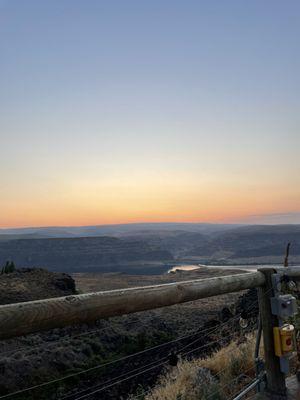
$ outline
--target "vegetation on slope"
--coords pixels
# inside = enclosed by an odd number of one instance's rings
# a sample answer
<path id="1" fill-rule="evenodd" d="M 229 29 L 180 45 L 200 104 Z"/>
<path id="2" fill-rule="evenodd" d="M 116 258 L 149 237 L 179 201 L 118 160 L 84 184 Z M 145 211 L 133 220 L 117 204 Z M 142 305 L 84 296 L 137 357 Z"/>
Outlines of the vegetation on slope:
<path id="1" fill-rule="evenodd" d="M 197 359 L 181 361 L 177 366 L 173 368 L 165 375 L 161 376 L 156 386 L 147 394 L 142 397 L 146 400 L 225 400 L 230 398 L 250 382 L 255 375 L 254 362 L 254 356 L 255 340 L 254 336 L 247 336 L 243 343 L 233 342 L 204 359 Z"/>
<path id="2" fill-rule="evenodd" d="M 12 256 L 17 265 L 24 267 L 41 266 L 51 270 L 57 271 L 72 272 L 77 271 L 81 272 L 86 271 L 101 270 L 103 271 L 122 270 L 127 273 L 129 264 L 138 266 L 137 270 L 142 268 L 144 262 L 160 264 L 173 260 L 171 253 L 156 246 L 151 245 L 143 241 L 135 241 L 110 237 L 84 237 L 82 238 L 66 238 L 44 239 L 22 239 L 16 240 L 0 241 L 0 263 L 3 263 Z"/>

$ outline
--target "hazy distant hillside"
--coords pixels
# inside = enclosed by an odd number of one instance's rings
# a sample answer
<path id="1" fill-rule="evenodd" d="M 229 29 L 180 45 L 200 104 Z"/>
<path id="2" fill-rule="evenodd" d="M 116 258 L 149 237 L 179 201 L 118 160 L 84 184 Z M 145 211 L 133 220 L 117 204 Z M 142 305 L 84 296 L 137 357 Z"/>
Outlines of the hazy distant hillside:
<path id="1" fill-rule="evenodd" d="M 170 251 L 175 257 L 179 257 L 183 255 L 189 254 L 194 248 L 200 245 L 204 247 L 206 243 L 210 240 L 210 235 L 195 232 L 175 231 L 143 231 L 130 235 L 126 235 L 126 239 L 131 240 L 140 240 L 142 239 L 151 245 L 158 246 L 165 250 Z"/>
<path id="2" fill-rule="evenodd" d="M 2 235 L 9 235 L 12 240 L 15 235 L 31 235 L 37 238 L 46 237 L 77 237 L 100 236 L 122 236 L 133 235 L 148 232 L 158 233 L 161 232 L 175 231 L 196 232 L 206 234 L 221 232 L 240 225 L 222 224 L 192 223 L 137 223 L 133 224 L 120 224 L 108 225 L 73 227 L 52 227 L 30 228 L 22 228 L 0 229 L 0 239 Z"/>
<path id="3" fill-rule="evenodd" d="M 98 236 L 63 238 L 49 238 L 37 239 L 36 236 L 43 234 L 41 229 L 39 233 L 30 231 L 0 235 L 0 265 L 9 259 L 14 260 L 18 266 L 40 266 L 59 271 L 119 271 L 135 273 L 159 273 L 166 270 L 163 264 L 172 262 L 173 258 L 177 262 L 193 262 L 213 264 L 282 263 L 287 243 L 291 242 L 290 262 L 300 264 L 300 225 L 250 226 L 241 226 L 197 224 L 135 224 L 131 225 L 108 226 L 104 229 L 113 229 L 114 236 Z M 90 233 L 101 228 L 89 227 Z M 57 233 L 57 228 L 51 231 Z M 189 229 L 195 229 L 186 231 L 182 228 Z M 62 232 L 66 233 L 66 227 Z"/>
<path id="4" fill-rule="evenodd" d="M 32 233 L 25 234 L 27 233 L 21 234 L 23 233 L 17 234 L 0 234 L 0 241 L 5 241 L 21 239 L 31 239 L 44 238 L 44 236 L 40 234 Z M 1 233 L 1 229 L 0 231 Z"/>
<path id="5" fill-rule="evenodd" d="M 190 255 L 203 257 L 206 256 L 207 260 L 214 261 L 255 262 L 255 258 L 257 262 L 281 262 L 284 256 L 287 243 L 291 242 L 292 246 L 290 252 L 292 261 L 299 262 L 300 258 L 300 225 L 276 225 L 274 226 L 249 226 L 236 228 L 217 235 L 204 242 L 200 243 L 191 250 Z"/>
<path id="6" fill-rule="evenodd" d="M 136 241 L 107 237 L 90 237 L 88 238 L 80 238 L 32 239 L 22 239 L 16 240 L 0 241 L 0 266 L 7 260 L 13 260 L 19 267 L 36 266 L 41 266 L 58 271 L 77 271 L 94 270 L 98 271 L 115 270 L 123 270 L 126 266 L 135 264 L 142 269 L 143 263 L 149 263 L 167 261 L 173 260 L 171 253 L 156 246 L 152 246 L 143 241 Z"/>
<path id="7" fill-rule="evenodd" d="M 227 227 L 221 231 L 211 231 L 205 234 L 198 232 L 189 232 L 181 230 L 167 231 L 140 231 L 130 235 L 126 235 L 127 239 L 135 240 L 142 239 L 153 245 L 158 246 L 165 250 L 170 251 L 175 258 L 184 259 L 191 257 L 191 261 L 195 261 L 213 263 L 280 263 L 283 259 L 287 243 L 292 242 L 291 253 L 291 262 L 300 262 L 300 225 L 254 225 L 237 227 L 235 226 Z"/>

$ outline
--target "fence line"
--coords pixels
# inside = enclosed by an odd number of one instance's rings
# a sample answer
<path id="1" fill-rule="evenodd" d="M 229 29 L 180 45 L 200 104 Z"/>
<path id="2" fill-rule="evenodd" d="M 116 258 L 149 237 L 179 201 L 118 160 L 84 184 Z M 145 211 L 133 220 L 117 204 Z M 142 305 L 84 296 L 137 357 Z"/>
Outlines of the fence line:
<path id="1" fill-rule="evenodd" d="M 127 289 L 105 291 L 72 296 L 5 305 L 0 306 L 0 338 L 9 338 L 48 329 L 61 327 L 69 325 L 94 321 L 100 318 L 110 317 L 158 308 L 200 299 L 239 291 L 256 287 L 260 288 L 259 305 L 265 313 L 265 320 L 270 317 L 271 313 L 269 304 L 273 289 L 270 276 L 274 273 L 284 274 L 296 279 L 300 279 L 300 269 L 290 268 L 273 270 L 262 269 L 256 272 L 207 279 L 203 279 Z M 148 364 L 142 366 L 119 377 L 137 372 L 133 375 L 126 376 L 122 379 L 97 389 L 93 392 L 87 393 L 75 400 L 79 400 L 100 392 L 110 387 L 144 373 L 165 364 L 167 356 Z M 94 367 L 25 389 L 0 397 L 2 399 L 6 398 L 54 383 L 59 382 L 70 377 L 79 375 L 103 367 L 99 365 Z M 268 388 L 271 392 L 273 388 L 277 390 L 275 374 L 269 366 L 271 357 L 274 357 L 274 349 L 270 347 L 270 354 L 266 354 L 267 360 L 266 364 Z M 103 365 L 107 365 L 124 360 L 151 350 L 168 345 L 164 343 L 154 347 Z M 263 326 L 264 332 L 270 344 L 273 340 L 269 327 Z M 211 346 L 219 341 L 215 341 L 184 353 L 183 355 Z M 182 347 L 182 350 L 194 344 L 204 338 L 200 338 Z M 173 343 L 184 339 L 184 337 L 168 342 Z M 279 360 L 274 360 L 277 369 Z M 201 331 L 187 337 L 201 334 Z M 284 381 L 281 386 L 284 391 Z M 220 329 L 220 324 L 215 330 Z M 207 335 L 212 334 L 212 330 Z"/>
<path id="2" fill-rule="evenodd" d="M 227 325 L 239 319 L 242 313 L 239 314 L 234 316 L 214 327 L 206 328 L 201 330 L 175 339 L 146 349 L 102 364 L 97 365 L 93 367 L 55 379 L 48 381 L 10 393 L 0 397 L 0 399 L 6 399 L 41 388 L 64 381 L 75 376 L 80 376 L 85 374 L 114 364 L 118 362 L 126 361 L 134 357 L 143 355 L 148 352 L 162 348 L 196 336 L 202 335 L 202 336 L 183 346 L 175 352 L 179 355 L 185 349 L 215 333 Z M 163 357 L 162 357 L 149 364 L 141 366 L 109 381 L 109 383 L 123 377 L 134 372 L 137 372 L 151 365 L 161 362 L 166 365 L 168 361 L 168 355 Z M 201 345 L 182 354 L 182 356 L 185 356 L 199 350 L 208 348 L 222 342 L 224 338 L 219 339 L 207 344 Z M 62 396 L 61 400 L 70 398 L 74 398 L 75 395 L 86 394 L 91 388 L 87 388 L 75 393 L 69 393 Z M 246 311 L 250 311 L 258 304 L 258 300 L 256 299 L 249 304 Z M 230 335 L 227 335 L 225 339 L 232 338 L 237 334 L 235 332 Z M 103 384 L 98 384 L 92 388 L 94 389 L 99 388 L 99 386 L 103 386 Z"/>
<path id="3" fill-rule="evenodd" d="M 44 330 L 93 321 L 102 318 L 111 317 L 173 305 L 209 297 L 261 286 L 265 284 L 265 276 L 260 272 L 253 272 L 243 274 L 205 279 L 126 289 L 106 291 L 49 299 L 0 306 L 0 339 L 13 337 Z"/>

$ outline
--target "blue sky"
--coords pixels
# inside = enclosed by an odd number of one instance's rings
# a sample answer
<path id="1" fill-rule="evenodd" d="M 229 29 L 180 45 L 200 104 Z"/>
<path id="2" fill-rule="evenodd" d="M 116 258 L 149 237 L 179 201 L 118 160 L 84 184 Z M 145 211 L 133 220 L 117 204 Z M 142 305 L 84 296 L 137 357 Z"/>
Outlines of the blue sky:
<path id="1" fill-rule="evenodd" d="M 240 221 L 259 215 L 278 215 L 279 221 L 286 222 L 286 215 L 295 216 L 295 222 L 300 222 L 299 156 L 300 54 L 300 3 L 296 1 L 91 1 L 32 1 L 0 0 L 0 136 L 0 182 L 2 188 L 0 226 L 14 226 L 181 220 L 194 221 Z"/>

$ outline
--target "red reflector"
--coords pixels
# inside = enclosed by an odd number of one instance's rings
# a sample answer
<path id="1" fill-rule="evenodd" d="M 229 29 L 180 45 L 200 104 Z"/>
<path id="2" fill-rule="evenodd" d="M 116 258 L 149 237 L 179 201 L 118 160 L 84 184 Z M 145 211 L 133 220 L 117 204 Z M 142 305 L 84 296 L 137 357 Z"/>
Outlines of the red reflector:
<path id="1" fill-rule="evenodd" d="M 289 346 L 293 343 L 292 342 L 291 338 L 287 338 L 289 339 L 286 339 L 286 345 Z"/>

